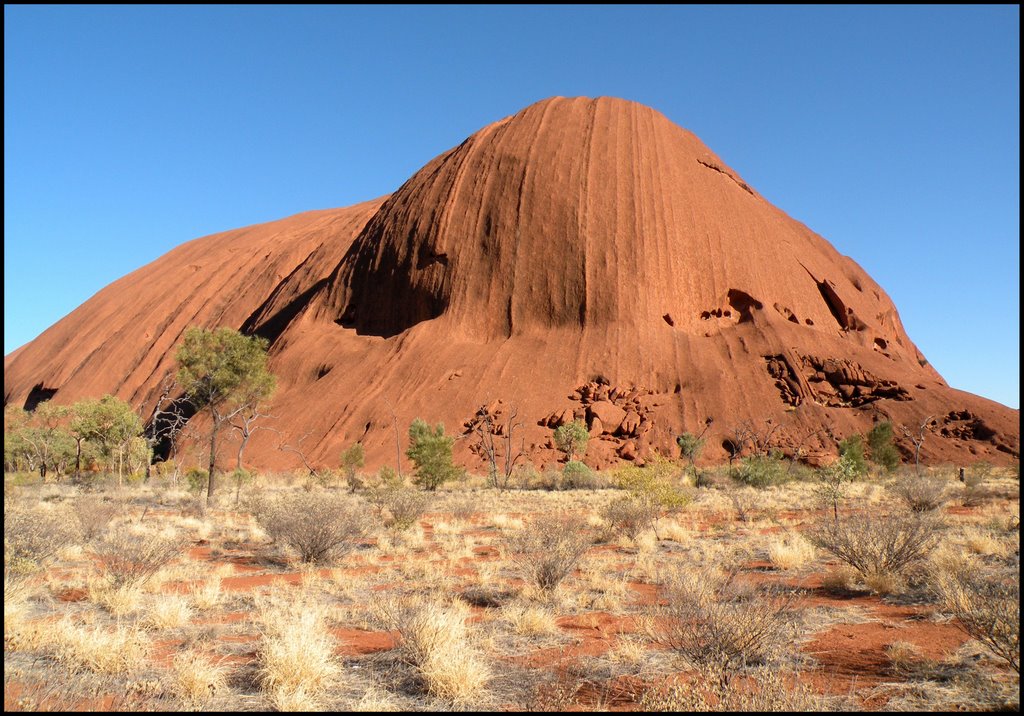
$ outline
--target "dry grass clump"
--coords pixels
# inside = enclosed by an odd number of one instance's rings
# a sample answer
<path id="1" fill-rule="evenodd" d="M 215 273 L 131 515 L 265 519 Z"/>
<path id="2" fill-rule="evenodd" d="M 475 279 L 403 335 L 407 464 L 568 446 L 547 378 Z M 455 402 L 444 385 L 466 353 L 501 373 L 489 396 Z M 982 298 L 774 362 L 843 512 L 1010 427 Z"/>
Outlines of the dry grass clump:
<path id="1" fill-rule="evenodd" d="M 316 601 L 307 593 L 285 596 L 273 592 L 269 597 L 257 598 L 258 617 L 261 624 L 261 637 L 257 655 L 257 680 L 277 710 L 318 710 L 320 697 L 340 671 L 334 652 L 335 641 L 326 628 L 326 606 Z"/>
<path id="2" fill-rule="evenodd" d="M 378 603 L 377 612 L 389 629 L 397 629 L 400 635 L 399 652 L 403 661 L 413 668 L 428 693 L 457 705 L 466 705 L 480 697 L 491 678 L 491 673 L 486 663 L 471 644 L 466 624 L 467 610 L 463 607 L 447 606 L 437 601 L 418 597 Z"/>
<path id="3" fill-rule="evenodd" d="M 188 599 L 180 595 L 171 594 L 158 596 L 151 604 L 144 621 L 146 626 L 156 629 L 175 629 L 184 626 L 190 622 L 194 613 Z"/>
<path id="4" fill-rule="evenodd" d="M 575 568 L 593 542 L 591 531 L 582 520 L 564 516 L 555 517 L 541 516 L 526 528 L 512 535 L 506 536 L 506 547 L 515 566 L 526 582 L 535 586 L 542 592 L 551 593 Z"/>
<path id="5" fill-rule="evenodd" d="M 886 656 L 889 661 L 890 669 L 897 674 L 907 674 L 913 671 L 914 667 L 920 664 L 923 660 L 923 654 L 918 646 L 910 642 L 897 640 L 886 646 L 884 650 Z"/>
<path id="6" fill-rule="evenodd" d="M 857 570 L 868 585 L 891 591 L 896 581 L 911 568 L 922 562 L 937 545 L 941 523 L 933 515 L 917 513 L 893 512 L 887 514 L 857 515 L 845 516 L 839 520 L 826 518 L 806 534 L 808 539 L 816 546 L 829 552 L 845 563 Z"/>
<path id="7" fill-rule="evenodd" d="M 990 649 L 995 655 L 1004 660 L 1019 674 L 1020 586 L 1020 576 L 1018 571 L 1008 569 L 997 573 L 974 570 L 938 574 L 935 579 L 935 589 L 943 607 L 956 617 L 956 623 L 964 632 Z"/>
<path id="8" fill-rule="evenodd" d="M 711 564 L 700 569 L 689 571 L 677 568 L 666 581 L 667 606 L 655 608 L 655 619 L 650 622 L 653 639 L 682 655 L 692 666 L 713 665 L 729 670 L 752 664 L 770 663 L 782 656 L 791 640 L 793 623 L 793 593 L 760 592 L 737 581 L 739 566 Z"/>
<path id="9" fill-rule="evenodd" d="M 794 674 L 784 674 L 773 669 L 761 668 L 741 677 L 725 668 L 707 665 L 699 668 L 688 682 L 671 681 L 646 691 L 640 701 L 641 710 L 655 712 L 802 712 L 824 710 L 822 698 L 818 696 Z"/>
<path id="10" fill-rule="evenodd" d="M 4 566 L 5 576 L 10 575 L 28 574 L 39 569 L 45 561 L 73 543 L 80 538 L 75 519 L 67 510 L 59 508 L 52 509 L 32 508 L 10 505 L 5 501 L 4 510 Z"/>
<path id="11" fill-rule="evenodd" d="M 132 583 L 115 585 L 109 579 L 102 577 L 89 580 L 88 593 L 90 600 L 116 617 L 122 617 L 136 612 L 140 609 L 145 595 L 140 584 Z"/>
<path id="12" fill-rule="evenodd" d="M 107 528 L 110 523 L 120 512 L 120 506 L 112 500 L 95 495 L 86 495 L 79 498 L 75 504 L 75 512 L 83 540 L 88 542 L 98 538 Z"/>
<path id="13" fill-rule="evenodd" d="M 222 663 L 212 663 L 210 659 L 198 652 L 192 650 L 179 653 L 173 658 L 171 670 L 173 689 L 189 708 L 197 708 L 213 697 L 227 688 L 227 667 Z"/>
<path id="14" fill-rule="evenodd" d="M 797 569 L 815 558 L 815 548 L 809 541 L 800 534 L 795 532 L 790 532 L 782 536 L 770 540 L 767 550 L 769 561 L 778 568 L 784 570 Z"/>
<path id="15" fill-rule="evenodd" d="M 403 485 L 387 484 L 368 492 L 367 499 L 376 507 L 382 516 L 385 527 L 396 532 L 403 532 L 417 525 L 419 520 L 429 507 L 432 499 L 426 493 Z"/>
<path id="16" fill-rule="evenodd" d="M 659 505 L 650 500 L 628 496 L 624 496 L 612 501 L 601 510 L 601 516 L 610 526 L 613 533 L 623 536 L 634 542 L 641 533 L 653 526 L 660 513 L 661 509 Z"/>
<path id="17" fill-rule="evenodd" d="M 50 648 L 55 659 L 73 671 L 88 670 L 96 673 L 112 675 L 127 674 L 143 665 L 149 650 L 149 641 L 144 632 L 135 626 L 116 625 L 112 630 L 106 630 L 98 626 L 80 626 L 66 618 L 54 626 L 50 641 Z"/>
<path id="18" fill-rule="evenodd" d="M 134 529 L 129 525 L 122 525 L 110 531 L 95 543 L 92 551 L 103 563 L 106 577 L 114 587 L 132 584 L 141 586 L 183 552 L 185 547 L 184 541 L 174 533 L 167 531 L 156 533 L 142 529 Z"/>
<path id="19" fill-rule="evenodd" d="M 503 513 L 492 515 L 489 520 L 490 524 L 497 529 L 502 530 L 521 530 L 526 526 L 522 518 L 512 517 Z"/>
<path id="20" fill-rule="evenodd" d="M 891 487 L 891 491 L 903 501 L 908 509 L 917 513 L 929 512 L 939 509 L 949 500 L 948 481 L 941 477 L 919 476 L 907 476 L 897 480 Z"/>
<path id="21" fill-rule="evenodd" d="M 349 498 L 324 492 L 296 492 L 280 496 L 273 500 L 261 502 L 255 506 L 255 516 L 260 525 L 272 539 L 295 551 L 303 563 L 324 563 L 336 559 L 354 548 L 366 532 L 372 519 L 358 504 Z"/>
<path id="22" fill-rule="evenodd" d="M 501 618 L 510 625 L 514 633 L 524 636 L 539 636 L 557 633 L 559 630 L 555 616 L 550 610 L 541 606 L 525 604 L 510 604 L 501 609 Z"/>
<path id="23" fill-rule="evenodd" d="M 201 611 L 209 610 L 215 608 L 221 601 L 223 594 L 221 584 L 221 579 L 218 575 L 213 575 L 201 583 L 191 585 L 189 591 L 189 595 L 193 605 L 197 609 Z"/>

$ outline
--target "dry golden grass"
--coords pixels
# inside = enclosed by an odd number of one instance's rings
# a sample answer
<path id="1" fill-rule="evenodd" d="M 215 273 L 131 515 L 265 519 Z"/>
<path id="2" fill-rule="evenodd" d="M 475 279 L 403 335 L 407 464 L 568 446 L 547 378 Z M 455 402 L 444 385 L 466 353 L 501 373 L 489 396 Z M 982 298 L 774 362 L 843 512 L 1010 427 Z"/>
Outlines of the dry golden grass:
<path id="1" fill-rule="evenodd" d="M 222 663 L 214 663 L 207 656 L 195 651 L 184 651 L 174 657 L 171 668 L 172 686 L 175 691 L 188 707 L 198 707 L 227 688 L 227 680 L 228 668 Z"/>
<path id="2" fill-rule="evenodd" d="M 399 650 L 403 660 L 414 669 L 429 694 L 457 705 L 467 705 L 479 698 L 491 677 L 490 669 L 470 642 L 469 630 L 466 625 L 467 606 L 460 602 L 447 606 L 435 600 L 414 597 L 380 602 L 375 606 L 378 614 L 389 628 L 398 630 L 400 635 Z"/>
<path id="3" fill-rule="evenodd" d="M 501 617 L 511 628 L 514 633 L 524 636 L 540 636 L 557 633 L 559 630 L 554 613 L 545 607 L 531 604 L 508 604 L 501 611 Z"/>
<path id="4" fill-rule="evenodd" d="M 502 513 L 489 517 L 489 524 L 499 530 L 520 530 L 524 528 L 525 524 L 523 519 L 516 517 L 512 517 Z"/>
<path id="5" fill-rule="evenodd" d="M 143 666 L 149 651 L 149 641 L 145 633 L 135 626 L 117 625 L 110 631 L 98 626 L 84 626 L 76 624 L 68 617 L 52 625 L 52 633 L 45 639 L 55 659 L 72 671 L 85 670 L 101 674 L 116 675 L 127 674 Z"/>
<path id="6" fill-rule="evenodd" d="M 141 585 L 134 583 L 123 584 L 116 586 L 104 577 L 90 579 L 87 588 L 89 599 L 94 603 L 103 608 L 115 617 L 123 617 L 134 613 L 140 610 L 145 597 Z"/>
<path id="7" fill-rule="evenodd" d="M 221 579 L 218 575 L 213 575 L 201 583 L 191 585 L 189 593 L 193 606 L 200 611 L 212 610 L 220 604 L 223 597 L 221 585 Z"/>
<path id="8" fill-rule="evenodd" d="M 891 643 L 885 647 L 885 655 L 889 661 L 890 667 L 896 673 L 904 674 L 910 672 L 914 666 L 921 663 L 923 655 L 919 647 L 910 642 L 899 640 Z"/>
<path id="9" fill-rule="evenodd" d="M 190 622 L 194 614 L 193 610 L 187 597 L 175 594 L 157 596 L 150 604 L 143 621 L 147 627 L 159 630 L 181 628 Z"/>
<path id="10" fill-rule="evenodd" d="M 277 710 L 317 710 L 320 696 L 341 671 L 334 654 L 335 641 L 326 629 L 326 607 L 301 589 L 298 594 L 284 595 L 278 590 L 256 600 L 261 629 L 260 645 L 257 652 L 257 680 Z"/>
<path id="11" fill-rule="evenodd" d="M 361 697 L 358 701 L 351 705 L 350 711 L 354 712 L 397 712 L 403 710 L 393 697 L 390 694 L 375 687 L 370 687 Z"/>
<path id="12" fill-rule="evenodd" d="M 814 559 L 816 554 L 814 546 L 800 534 L 795 532 L 789 532 L 783 535 L 775 537 L 769 541 L 767 548 L 769 561 L 776 567 L 783 570 L 798 569 Z"/>

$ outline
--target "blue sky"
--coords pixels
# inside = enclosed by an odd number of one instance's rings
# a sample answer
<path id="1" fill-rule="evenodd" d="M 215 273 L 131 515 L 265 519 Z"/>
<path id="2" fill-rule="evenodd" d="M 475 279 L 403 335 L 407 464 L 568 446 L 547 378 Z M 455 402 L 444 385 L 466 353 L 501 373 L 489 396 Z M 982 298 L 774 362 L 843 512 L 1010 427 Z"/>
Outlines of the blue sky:
<path id="1" fill-rule="evenodd" d="M 191 238 L 318 208 L 344 206 L 393 191 L 424 163 L 489 123 L 550 95 L 617 96 L 648 104 L 697 135 L 769 200 L 852 256 L 892 297 L 912 339 L 951 385 L 1019 407 L 1019 7 L 433 7 L 5 7 L 4 42 L 4 353 L 29 341 L 104 286 Z"/>

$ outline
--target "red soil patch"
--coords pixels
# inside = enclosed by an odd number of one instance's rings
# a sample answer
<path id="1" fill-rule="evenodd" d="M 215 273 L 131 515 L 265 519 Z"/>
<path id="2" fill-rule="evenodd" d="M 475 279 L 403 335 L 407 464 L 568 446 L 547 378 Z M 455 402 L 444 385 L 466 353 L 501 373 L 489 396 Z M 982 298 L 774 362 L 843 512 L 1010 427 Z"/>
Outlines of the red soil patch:
<path id="1" fill-rule="evenodd" d="M 353 628 L 342 627 L 332 629 L 331 633 L 339 640 L 339 646 L 336 653 L 346 656 L 361 655 L 385 651 L 392 649 L 397 645 L 399 633 L 395 631 L 369 631 Z"/>

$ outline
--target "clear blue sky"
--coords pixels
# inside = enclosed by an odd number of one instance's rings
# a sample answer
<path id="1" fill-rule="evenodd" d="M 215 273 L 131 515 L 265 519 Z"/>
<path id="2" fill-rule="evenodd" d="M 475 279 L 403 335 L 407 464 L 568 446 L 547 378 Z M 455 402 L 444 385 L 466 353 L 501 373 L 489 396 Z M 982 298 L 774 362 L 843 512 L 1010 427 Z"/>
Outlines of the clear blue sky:
<path id="1" fill-rule="evenodd" d="M 318 208 L 345 206 L 393 191 L 423 164 L 481 127 L 547 96 L 610 95 L 646 103 L 696 134 L 768 199 L 858 261 L 891 295 L 913 340 L 951 385 L 1019 407 L 1019 7 L 505 7 L 501 8 L 227 7 L 4 7 L 4 25 L 4 353 L 35 337 L 104 286 L 191 238 Z"/>

